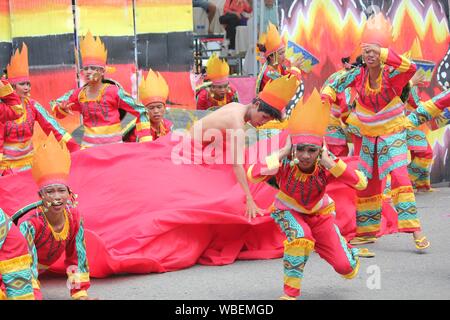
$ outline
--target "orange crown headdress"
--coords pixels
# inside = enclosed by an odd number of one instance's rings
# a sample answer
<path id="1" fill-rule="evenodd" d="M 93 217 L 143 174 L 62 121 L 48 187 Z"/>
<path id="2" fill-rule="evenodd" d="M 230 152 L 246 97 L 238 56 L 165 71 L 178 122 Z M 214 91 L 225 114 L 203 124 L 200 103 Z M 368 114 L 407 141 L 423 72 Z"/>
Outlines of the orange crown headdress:
<path id="1" fill-rule="evenodd" d="M 206 71 L 208 80 L 212 81 L 214 85 L 215 84 L 223 84 L 228 82 L 229 70 L 229 66 L 227 62 L 222 59 L 221 59 L 214 53 L 209 59 L 206 65 Z"/>
<path id="2" fill-rule="evenodd" d="M 14 84 L 29 81 L 29 71 L 28 54 L 28 50 L 27 46 L 24 42 L 22 45 L 22 50 L 17 49 L 11 58 L 11 60 L 7 67 L 7 73 L 8 79 L 11 84 Z"/>
<path id="3" fill-rule="evenodd" d="M 102 42 L 99 37 L 93 37 L 89 30 L 86 35 L 80 42 L 80 49 L 82 61 L 82 65 L 85 66 L 92 65 L 97 66 L 106 67 L 107 55 L 107 50 Z"/>
<path id="4" fill-rule="evenodd" d="M 68 185 L 68 181 L 71 163 L 71 159 L 70 154 L 64 142 L 58 142 L 53 133 L 51 133 L 45 140 L 35 151 L 32 164 L 32 175 L 39 188 L 39 189 L 52 184 L 61 184 Z"/>
<path id="5" fill-rule="evenodd" d="M 301 99 L 297 104 L 294 109 L 288 123 L 288 131 L 290 132 L 292 140 L 292 144 L 313 144 L 321 147 L 323 144 L 323 140 L 330 118 L 330 104 L 322 102 L 319 92 L 315 88 L 305 104 Z"/>
<path id="6" fill-rule="evenodd" d="M 139 98 L 141 102 L 146 105 L 153 102 L 159 102 L 165 104 L 169 94 L 169 88 L 166 81 L 163 77 L 159 72 L 154 72 L 151 68 L 146 77 L 140 82 L 139 87 Z"/>
<path id="7" fill-rule="evenodd" d="M 387 48 L 393 43 L 392 26 L 389 20 L 385 18 L 382 12 L 378 12 L 370 17 L 366 22 L 362 35 L 361 39 L 361 43 L 377 44 L 383 48 Z"/>
<path id="8" fill-rule="evenodd" d="M 285 45 L 282 38 L 277 29 L 275 25 L 270 22 L 266 32 L 262 34 L 261 35 L 258 42 L 263 45 L 265 46 L 266 51 L 264 52 L 264 56 L 267 57 L 273 53 L 277 51 Z"/>
<path id="9" fill-rule="evenodd" d="M 295 76 L 286 75 L 284 76 L 268 82 L 264 87 L 264 89 L 259 93 L 258 97 L 273 108 L 282 112 L 282 111 L 293 97 L 295 94 L 299 84 L 299 82 Z"/>

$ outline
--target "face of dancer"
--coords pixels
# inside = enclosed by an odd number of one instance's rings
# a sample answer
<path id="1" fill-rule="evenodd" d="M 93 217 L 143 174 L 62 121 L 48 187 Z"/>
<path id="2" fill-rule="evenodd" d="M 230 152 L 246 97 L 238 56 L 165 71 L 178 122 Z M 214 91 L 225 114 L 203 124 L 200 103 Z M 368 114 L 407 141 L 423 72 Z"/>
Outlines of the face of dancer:
<path id="1" fill-rule="evenodd" d="M 302 172 L 309 173 L 311 173 L 314 169 L 321 150 L 319 147 L 310 145 L 297 145 L 296 150 L 296 157 L 299 161 L 298 165 Z"/>
<path id="2" fill-rule="evenodd" d="M 212 83 L 211 88 L 211 92 L 214 96 L 214 98 L 218 100 L 222 100 L 225 96 L 227 92 L 228 88 L 228 83 L 224 84 L 218 85 Z"/>
<path id="3" fill-rule="evenodd" d="M 40 196 L 44 203 L 44 206 L 48 209 L 50 213 L 63 213 L 65 207 L 70 196 L 68 187 L 62 184 L 53 184 L 55 185 L 50 185 L 43 188 L 40 192 Z"/>
<path id="4" fill-rule="evenodd" d="M 269 121 L 273 120 L 274 118 L 270 115 L 264 112 L 260 111 L 258 111 L 259 103 L 260 102 L 256 102 L 253 106 L 250 112 L 250 118 L 249 123 L 254 127 L 262 126 L 263 125 Z"/>
<path id="5" fill-rule="evenodd" d="M 279 49 L 278 50 L 273 56 L 272 64 L 274 65 L 278 64 L 282 64 L 284 62 L 285 58 L 286 49 L 287 48 L 283 47 Z"/>
<path id="6" fill-rule="evenodd" d="M 15 84 L 15 90 L 18 95 L 22 98 L 29 97 L 31 92 L 31 83 L 28 81 L 24 81 L 26 82 L 22 82 Z"/>
<path id="7" fill-rule="evenodd" d="M 86 83 L 94 84 L 101 80 L 104 76 L 105 70 L 103 67 L 90 65 L 88 66 L 84 66 L 82 70 L 82 74 Z"/>
<path id="8" fill-rule="evenodd" d="M 153 102 L 146 105 L 146 109 L 152 124 L 159 124 L 163 117 L 165 113 L 165 106 L 163 103 L 157 102 Z"/>
<path id="9" fill-rule="evenodd" d="M 365 49 L 367 50 L 363 50 L 362 55 L 364 61 L 369 68 L 375 68 L 379 66 L 380 66 L 380 54 L 375 51 L 376 50 L 370 49 Z"/>

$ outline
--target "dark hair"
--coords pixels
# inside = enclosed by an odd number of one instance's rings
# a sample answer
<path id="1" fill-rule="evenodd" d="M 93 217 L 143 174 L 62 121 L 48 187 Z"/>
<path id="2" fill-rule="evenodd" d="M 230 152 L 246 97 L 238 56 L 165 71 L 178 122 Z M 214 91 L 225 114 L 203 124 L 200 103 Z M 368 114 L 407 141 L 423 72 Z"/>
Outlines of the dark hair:
<path id="1" fill-rule="evenodd" d="M 364 61 L 363 63 L 362 55 L 359 55 L 351 64 L 351 68 L 357 68 L 363 66 L 365 66 Z M 341 62 L 344 64 L 346 63 L 350 63 L 350 57 L 343 57 L 345 58 L 341 58 Z"/>
<path id="2" fill-rule="evenodd" d="M 267 49 L 265 45 L 263 44 L 259 44 L 258 42 L 257 46 L 260 52 L 266 53 L 267 51 Z M 267 56 L 267 61 L 269 61 L 269 63 L 272 63 L 274 58 L 274 54 L 277 52 L 275 52 L 271 53 L 271 54 Z"/>
<path id="3" fill-rule="evenodd" d="M 404 86 L 402 92 L 400 96 L 400 99 L 403 101 L 401 102 L 405 102 L 407 101 L 411 91 L 411 87 L 409 83 L 408 84 Z"/>
<path id="4" fill-rule="evenodd" d="M 282 119 L 282 115 L 280 111 L 274 108 L 259 98 L 254 98 L 253 103 L 253 104 L 257 104 L 255 103 L 259 102 L 258 111 L 263 112 L 267 114 L 277 120 L 281 120 Z"/>
<path id="5" fill-rule="evenodd" d="M 358 67 L 365 66 L 365 63 L 363 61 L 362 55 L 359 55 L 352 64 L 353 66 Z"/>
<path id="6" fill-rule="evenodd" d="M 257 43 L 257 46 L 260 52 L 266 52 L 267 50 L 265 45 L 263 44 Z"/>
<path id="7" fill-rule="evenodd" d="M 343 57 L 342 59 L 341 57 L 341 61 L 344 65 L 345 64 L 350 62 L 350 57 Z"/>

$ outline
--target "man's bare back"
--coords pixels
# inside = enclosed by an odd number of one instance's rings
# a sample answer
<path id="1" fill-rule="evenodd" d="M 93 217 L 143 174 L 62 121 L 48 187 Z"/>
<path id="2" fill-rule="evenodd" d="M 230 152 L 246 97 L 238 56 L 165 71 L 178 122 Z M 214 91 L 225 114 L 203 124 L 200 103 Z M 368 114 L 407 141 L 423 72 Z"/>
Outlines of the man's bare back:
<path id="1" fill-rule="evenodd" d="M 191 137 L 197 140 L 202 138 L 203 134 L 206 130 L 210 129 L 221 130 L 224 134 L 226 129 L 244 129 L 246 124 L 245 117 L 249 106 L 238 103 L 230 103 L 211 113 L 203 118 L 199 120 L 194 123 L 190 130 Z M 193 134 L 195 130 L 196 134 Z"/>

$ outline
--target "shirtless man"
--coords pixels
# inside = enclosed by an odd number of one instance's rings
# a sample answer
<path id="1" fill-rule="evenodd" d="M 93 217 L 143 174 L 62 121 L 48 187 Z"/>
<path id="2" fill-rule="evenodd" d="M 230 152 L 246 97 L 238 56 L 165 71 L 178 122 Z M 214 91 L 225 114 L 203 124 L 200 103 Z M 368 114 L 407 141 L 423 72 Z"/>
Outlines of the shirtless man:
<path id="1" fill-rule="evenodd" d="M 285 76 L 270 82 L 259 94 L 251 104 L 245 105 L 238 103 L 231 103 L 224 106 L 194 123 L 190 130 L 190 135 L 195 141 L 200 142 L 204 146 L 212 142 L 210 133 L 207 130 L 215 131 L 219 130 L 225 138 L 237 136 L 245 134 L 244 128 L 247 123 L 256 128 L 273 119 L 282 120 L 283 116 L 283 110 L 294 95 L 298 85 L 298 81 L 295 77 Z M 232 160 L 234 172 L 238 181 L 246 195 L 246 215 L 250 221 L 260 210 L 255 203 L 249 189 L 247 178 L 242 162 L 238 161 L 239 152 L 244 150 L 245 146 L 245 140 L 237 139 L 242 143 L 239 145 L 234 145 L 233 149 L 238 151 L 233 153 L 235 155 Z"/>

